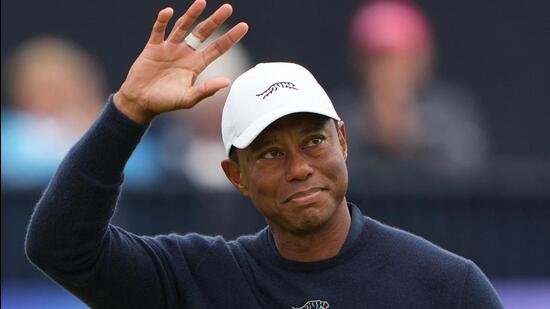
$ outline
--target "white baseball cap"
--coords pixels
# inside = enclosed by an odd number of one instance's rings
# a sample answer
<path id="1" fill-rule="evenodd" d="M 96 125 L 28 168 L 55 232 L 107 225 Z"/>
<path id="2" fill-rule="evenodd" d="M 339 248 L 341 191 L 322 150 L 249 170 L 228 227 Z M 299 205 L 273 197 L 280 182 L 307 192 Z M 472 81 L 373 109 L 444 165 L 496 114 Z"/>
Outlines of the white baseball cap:
<path id="1" fill-rule="evenodd" d="M 232 147 L 243 149 L 250 145 L 253 141 L 265 128 L 278 119 L 293 113 L 308 112 L 326 116 L 336 120 L 340 120 L 329 97 L 310 72 L 302 66 L 294 63 L 276 62 L 272 63 L 261 63 L 239 76 L 233 83 L 225 103 L 222 116 L 222 137 L 227 155 Z"/>

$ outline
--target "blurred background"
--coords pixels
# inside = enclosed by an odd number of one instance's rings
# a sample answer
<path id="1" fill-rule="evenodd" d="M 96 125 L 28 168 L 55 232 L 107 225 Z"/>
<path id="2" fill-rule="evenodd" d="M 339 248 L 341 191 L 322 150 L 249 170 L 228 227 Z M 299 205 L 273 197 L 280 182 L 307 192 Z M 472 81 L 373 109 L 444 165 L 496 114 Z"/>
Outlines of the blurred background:
<path id="1" fill-rule="evenodd" d="M 328 92 L 348 129 L 350 186 L 348 200 L 357 204 L 366 215 L 422 236 L 479 264 L 498 290 L 506 308 L 547 308 L 550 303 L 550 62 L 550 2 L 424 0 L 366 1 L 235 1 L 230 25 L 245 19 L 250 25 L 250 32 L 239 46 L 213 64 L 200 78 L 223 75 L 233 78 L 260 61 L 293 61 L 308 67 Z M 109 94 L 117 90 L 132 63 L 145 44 L 157 11 L 167 5 L 182 13 L 190 1 L 11 1 L 1 1 L 1 56 L 2 62 L 1 127 L 1 271 L 3 308 L 81 308 L 85 306 L 30 265 L 24 256 L 23 245 L 26 225 L 33 208 L 61 158 L 97 116 Z M 222 235 L 229 239 L 261 229 L 265 224 L 250 202 L 237 194 L 222 175 L 219 163 L 224 156 L 219 126 L 221 109 L 227 92 L 221 92 L 190 112 L 177 112 L 157 118 L 127 166 L 125 187 L 113 222 L 137 234 L 184 233 L 191 231 Z M 210 0 L 207 12 L 211 12 L 223 2 Z"/>

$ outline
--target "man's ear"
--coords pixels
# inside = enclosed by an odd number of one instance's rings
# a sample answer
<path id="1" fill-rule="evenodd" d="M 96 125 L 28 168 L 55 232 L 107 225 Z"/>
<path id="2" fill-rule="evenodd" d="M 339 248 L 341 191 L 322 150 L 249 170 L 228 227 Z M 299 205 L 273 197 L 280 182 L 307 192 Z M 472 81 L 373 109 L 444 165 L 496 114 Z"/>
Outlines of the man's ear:
<path id="1" fill-rule="evenodd" d="M 248 189 L 242 178 L 242 174 L 238 163 L 229 159 L 225 159 L 221 162 L 221 166 L 226 176 L 236 189 L 244 195 L 248 197 Z"/>
<path id="2" fill-rule="evenodd" d="M 348 150 L 346 138 L 346 132 L 345 125 L 344 121 L 338 121 L 338 138 L 340 147 L 345 160 L 346 159 L 347 159 Z"/>

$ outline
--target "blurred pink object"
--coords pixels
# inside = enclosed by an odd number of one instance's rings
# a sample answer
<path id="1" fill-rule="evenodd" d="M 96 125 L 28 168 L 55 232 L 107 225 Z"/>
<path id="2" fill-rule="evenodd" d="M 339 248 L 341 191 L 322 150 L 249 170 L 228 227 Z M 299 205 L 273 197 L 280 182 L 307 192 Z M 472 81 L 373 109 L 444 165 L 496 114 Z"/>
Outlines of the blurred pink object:
<path id="1" fill-rule="evenodd" d="M 352 21 L 351 35 L 353 44 L 363 53 L 371 53 L 392 50 L 405 50 L 409 51 L 423 49 L 431 44 L 432 38 L 432 32 L 426 16 L 422 12 L 415 4 L 409 1 L 388 0 L 384 1 L 370 1 L 360 8 Z"/>

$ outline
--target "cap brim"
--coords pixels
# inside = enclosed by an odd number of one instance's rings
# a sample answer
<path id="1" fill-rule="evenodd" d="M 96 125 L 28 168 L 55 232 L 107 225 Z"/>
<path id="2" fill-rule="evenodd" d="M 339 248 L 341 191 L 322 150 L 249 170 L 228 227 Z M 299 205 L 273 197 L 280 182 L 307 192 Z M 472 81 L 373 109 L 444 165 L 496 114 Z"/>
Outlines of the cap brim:
<path id="1" fill-rule="evenodd" d="M 264 129 L 277 120 L 285 116 L 296 113 L 312 113 L 326 116 L 339 121 L 340 119 L 336 112 L 326 111 L 326 109 L 316 109 L 311 106 L 300 106 L 299 105 L 278 109 L 261 117 L 255 121 L 236 139 L 234 141 L 232 145 L 240 149 L 243 149 L 249 146 L 253 141 Z"/>

